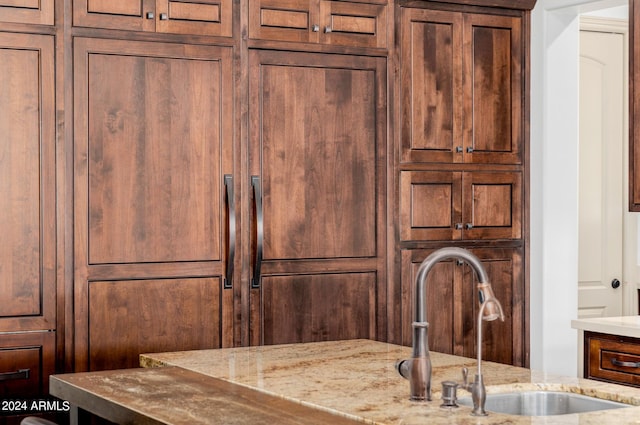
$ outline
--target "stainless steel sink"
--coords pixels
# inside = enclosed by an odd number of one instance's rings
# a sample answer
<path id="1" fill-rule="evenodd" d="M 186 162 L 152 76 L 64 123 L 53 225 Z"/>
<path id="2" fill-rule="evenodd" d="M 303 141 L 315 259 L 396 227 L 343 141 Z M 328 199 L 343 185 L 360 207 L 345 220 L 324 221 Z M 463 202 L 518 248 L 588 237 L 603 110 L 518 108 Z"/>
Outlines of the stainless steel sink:
<path id="1" fill-rule="evenodd" d="M 511 392 L 487 395 L 485 407 L 487 411 L 514 415 L 531 416 L 547 416 L 580 413 L 610 409 L 630 407 L 626 404 L 568 392 L 556 391 L 540 391 Z M 459 405 L 472 406 L 471 397 L 463 397 L 458 400 Z"/>

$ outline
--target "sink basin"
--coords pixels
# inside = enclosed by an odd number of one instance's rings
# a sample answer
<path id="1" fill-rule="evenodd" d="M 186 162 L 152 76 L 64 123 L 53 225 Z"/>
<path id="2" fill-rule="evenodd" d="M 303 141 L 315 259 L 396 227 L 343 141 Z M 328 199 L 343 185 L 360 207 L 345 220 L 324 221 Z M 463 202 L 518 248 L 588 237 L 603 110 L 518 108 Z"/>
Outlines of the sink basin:
<path id="1" fill-rule="evenodd" d="M 529 416 L 545 416 L 571 414 L 619 408 L 630 407 L 626 404 L 568 392 L 556 391 L 540 391 L 511 392 L 487 395 L 485 406 L 486 411 L 516 415 Z M 460 405 L 473 406 L 471 397 L 463 397 L 457 400 Z"/>

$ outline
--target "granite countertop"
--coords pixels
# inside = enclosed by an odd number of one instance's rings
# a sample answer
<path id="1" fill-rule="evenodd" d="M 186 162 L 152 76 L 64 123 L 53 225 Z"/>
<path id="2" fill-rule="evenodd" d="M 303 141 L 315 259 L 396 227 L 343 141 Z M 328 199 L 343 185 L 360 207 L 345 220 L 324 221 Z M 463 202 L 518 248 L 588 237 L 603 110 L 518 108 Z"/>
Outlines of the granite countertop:
<path id="1" fill-rule="evenodd" d="M 476 363 L 473 359 L 432 352 L 433 374 L 432 378 L 433 402 L 409 402 L 409 383 L 399 376 L 394 367 L 396 361 L 410 357 L 411 348 L 367 340 L 344 341 L 222 349 L 150 354 L 141 355 L 141 366 L 148 367 L 176 366 L 237 384 L 311 407 L 372 424 L 410 424 L 415 423 L 471 425 L 484 424 L 546 424 L 639 424 L 640 418 L 640 389 L 577 378 L 551 376 L 527 369 L 483 361 L 483 373 L 488 394 L 520 389 L 564 390 L 632 404 L 634 407 L 589 413 L 531 418 L 490 412 L 488 417 L 471 417 L 469 407 L 441 408 L 440 392 L 441 382 L 447 380 L 461 381 L 461 367 L 468 367 L 470 377 L 474 374 Z M 467 392 L 460 389 L 457 397 L 467 396 Z"/>
<path id="2" fill-rule="evenodd" d="M 572 320 L 572 327 L 579 330 L 597 332 L 607 334 L 637 338 L 640 338 L 640 316 L 634 316 L 609 317 L 601 318 L 595 318 Z"/>

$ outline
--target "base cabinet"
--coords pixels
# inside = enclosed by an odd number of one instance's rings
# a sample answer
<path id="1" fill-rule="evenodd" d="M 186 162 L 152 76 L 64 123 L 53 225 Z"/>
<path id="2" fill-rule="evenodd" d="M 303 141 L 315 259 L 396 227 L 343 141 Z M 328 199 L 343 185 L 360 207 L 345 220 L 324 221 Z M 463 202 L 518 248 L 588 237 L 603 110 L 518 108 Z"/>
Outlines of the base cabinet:
<path id="1" fill-rule="evenodd" d="M 640 339 L 585 331 L 584 336 L 584 377 L 591 379 L 637 387 L 640 387 Z"/>
<path id="2" fill-rule="evenodd" d="M 429 348 L 434 351 L 469 357 L 476 357 L 478 300 L 476 287 L 477 279 L 472 269 L 467 265 L 453 259 L 436 264 L 431 271 L 427 279 L 427 320 L 429 324 Z M 522 337 L 526 319 L 523 308 L 524 288 L 524 278 L 522 250 L 515 248 L 474 248 L 469 250 L 480 259 L 487 272 L 495 294 L 503 306 L 505 317 L 504 321 L 483 322 L 483 334 L 482 357 L 486 360 L 520 366 L 524 366 L 526 355 L 524 341 Z M 412 331 L 411 324 L 414 320 L 414 289 L 418 268 L 422 262 L 433 250 L 426 249 L 402 250 L 402 343 L 410 346 L 412 342 Z"/>

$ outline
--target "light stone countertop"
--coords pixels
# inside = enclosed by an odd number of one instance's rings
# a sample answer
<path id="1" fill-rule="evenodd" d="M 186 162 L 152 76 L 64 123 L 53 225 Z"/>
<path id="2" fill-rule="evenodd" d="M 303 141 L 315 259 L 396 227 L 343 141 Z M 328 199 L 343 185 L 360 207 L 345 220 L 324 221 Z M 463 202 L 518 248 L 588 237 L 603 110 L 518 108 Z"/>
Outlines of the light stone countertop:
<path id="1" fill-rule="evenodd" d="M 572 327 L 579 330 L 596 332 L 620 336 L 624 336 L 636 338 L 640 338 L 640 316 L 624 316 L 616 317 L 594 318 L 571 320 Z"/>
<path id="2" fill-rule="evenodd" d="M 141 355 L 141 365 L 145 367 L 176 366 L 218 378 L 292 401 L 371 424 L 448 424 L 469 425 L 490 424 L 565 425 L 640 424 L 640 389 L 585 379 L 551 376 L 527 369 L 483 361 L 483 373 L 488 393 L 506 392 L 515 389 L 540 389 L 569 391 L 632 404 L 634 407 L 579 414 L 539 417 L 528 417 L 491 413 L 486 417 L 471 417 L 469 407 L 441 408 L 440 392 L 441 382 L 447 380 L 461 381 L 461 367 L 468 366 L 470 379 L 475 372 L 475 359 L 461 357 L 432 352 L 433 375 L 432 379 L 433 401 L 422 403 L 409 401 L 409 382 L 399 376 L 394 367 L 396 361 L 410 357 L 411 348 L 367 340 L 352 340 L 286 345 L 250 347 L 151 354 Z M 458 397 L 468 396 L 468 392 L 458 389 Z"/>

